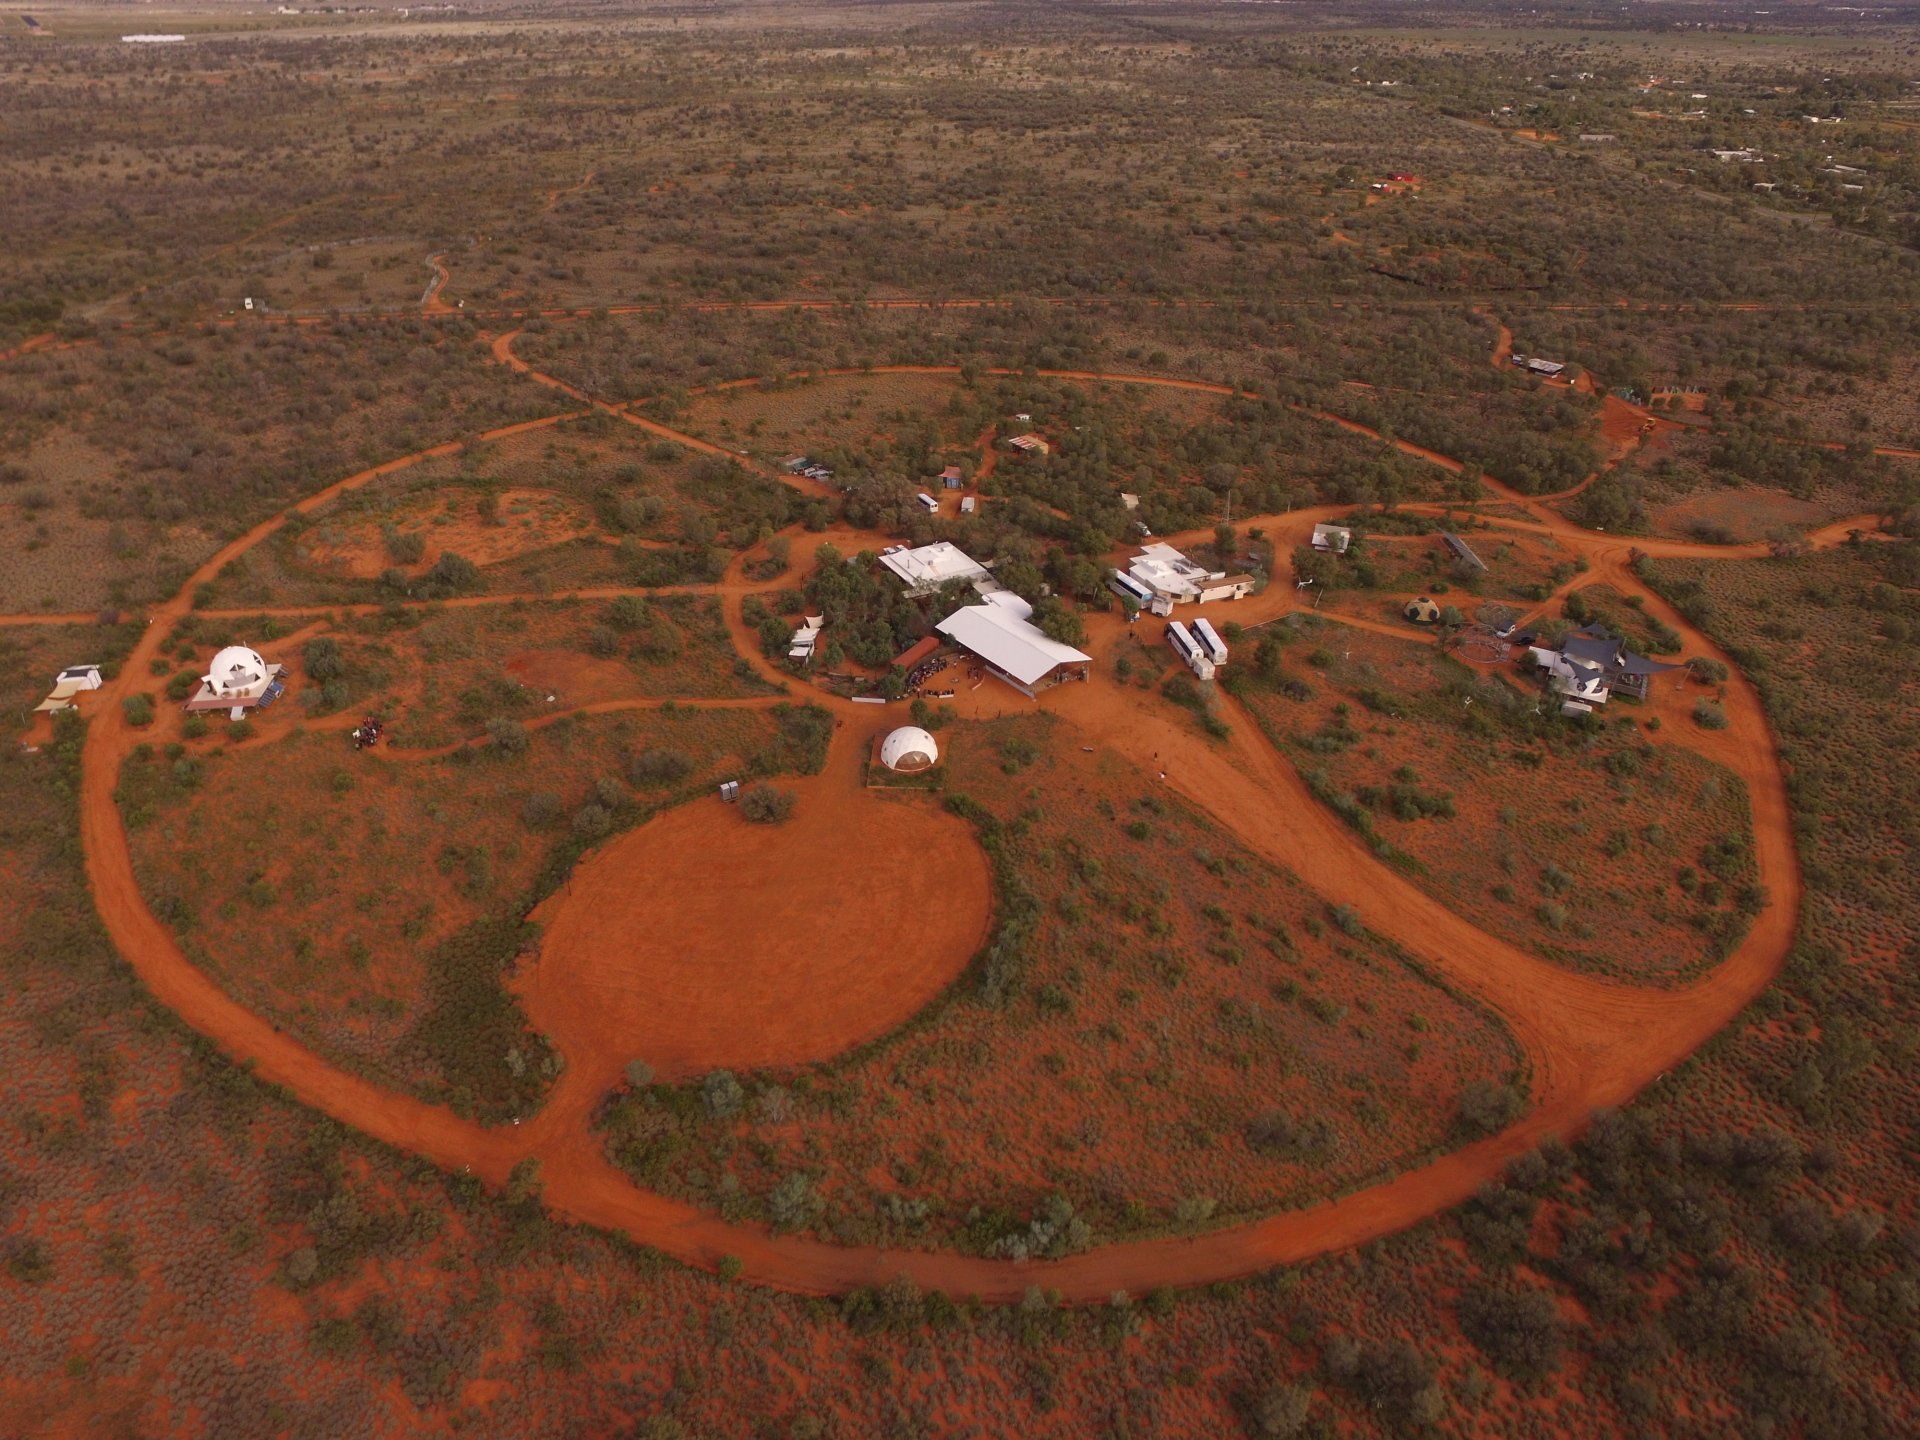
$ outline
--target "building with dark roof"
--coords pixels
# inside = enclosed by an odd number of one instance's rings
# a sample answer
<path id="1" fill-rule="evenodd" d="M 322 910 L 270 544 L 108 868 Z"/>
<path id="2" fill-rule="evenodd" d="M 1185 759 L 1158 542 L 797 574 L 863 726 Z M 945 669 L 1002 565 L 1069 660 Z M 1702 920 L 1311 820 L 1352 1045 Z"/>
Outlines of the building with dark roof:
<path id="1" fill-rule="evenodd" d="M 1568 633 L 1558 643 L 1544 642 L 1531 646 L 1530 654 L 1547 674 L 1550 691 L 1589 706 L 1606 703 L 1616 689 L 1633 698 L 1645 700 L 1654 675 L 1681 668 L 1679 664 L 1657 661 L 1630 651 L 1619 637 L 1613 636 L 1595 624 Z"/>

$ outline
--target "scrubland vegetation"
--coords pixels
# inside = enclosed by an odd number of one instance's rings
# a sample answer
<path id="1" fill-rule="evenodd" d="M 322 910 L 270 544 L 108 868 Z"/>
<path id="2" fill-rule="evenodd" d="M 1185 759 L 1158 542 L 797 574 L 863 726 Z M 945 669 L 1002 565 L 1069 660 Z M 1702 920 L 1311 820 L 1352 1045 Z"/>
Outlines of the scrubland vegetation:
<path id="1" fill-rule="evenodd" d="M 1902 1435 L 1920 1415 L 1915 734 L 1916 551 L 1910 537 L 1798 555 L 1806 529 L 1869 510 L 1916 534 L 1915 446 L 1913 36 L 1899 16 L 1789 17 L 1690 5 L 1657 16 L 1475 12 L 1442 32 L 1395 12 L 1196 5 L 1012 12 L 739 12 L 181 13 L 188 45 L 120 46 L 124 14 L 0 16 L 8 234 L 0 301 L 0 696 L 34 749 L 0 755 L 0 1052 L 9 1121 L 0 1134 L 0 1431 L 199 1434 L 1082 1435 Z M 137 985 L 96 917 L 79 837 L 80 746 L 107 719 L 135 728 L 115 797 L 151 908 L 221 987 L 335 1065 L 499 1125 L 538 1112 L 558 1064 L 512 990 L 530 909 L 588 850 L 728 775 L 745 778 L 766 833 L 792 833 L 790 777 L 823 769 L 833 724 L 825 710 L 651 708 L 544 722 L 548 709 L 683 697 L 771 703 L 706 594 L 554 600 L 569 589 L 710 585 L 750 556 L 749 625 L 821 606 L 837 661 L 878 670 L 922 628 L 842 552 L 789 572 L 776 530 L 849 524 L 963 542 L 1065 626 L 1118 543 L 1317 503 L 1368 506 L 1350 562 L 1307 562 L 1332 616 L 1398 623 L 1387 596 L 1416 588 L 1457 609 L 1541 602 L 1574 573 L 1552 547 L 1461 528 L 1492 563 L 1482 578 L 1437 561 L 1411 503 L 1568 491 L 1560 510 L 1610 534 L 1775 541 L 1778 560 L 1644 562 L 1639 570 L 1757 683 L 1783 748 L 1807 896 L 1788 968 L 1716 1041 L 1573 1142 L 1524 1155 L 1465 1205 L 1401 1234 L 1247 1280 L 1068 1307 L 1040 1285 L 1006 1307 L 895 1282 L 814 1301 L 691 1270 L 545 1211 L 537 1164 L 495 1190 L 361 1138 L 254 1080 Z M 1010 720 L 950 724 L 937 799 L 973 825 L 996 874 L 992 937 L 949 995 L 900 1032 L 816 1068 L 659 1082 L 641 1057 L 599 1119 L 606 1152 L 646 1187 L 784 1234 L 1035 1260 L 1307 1204 L 1499 1130 L 1529 1096 L 1504 1027 L 1299 883 L 1246 853 L 1138 768 Z M 1739 784 L 1645 725 L 1555 726 L 1518 692 L 1391 640 L 1279 626 L 1235 636 L 1227 688 L 1375 853 L 1481 925 L 1571 969 L 1665 985 L 1694 976 L 1741 933 L 1756 899 Z M 209 580 L 126 692 L 27 728 L 54 671 L 87 660 L 115 675 L 157 606 L 226 541 L 346 476 L 456 442 L 298 516 Z M 178 713 L 213 647 L 259 643 L 295 673 L 292 695 L 239 727 Z M 1225 727 L 1160 646 L 1100 680 L 1190 701 L 1205 735 Z M 1597 586 L 1542 620 L 1601 620 L 1663 654 L 1659 622 Z M 922 517 L 911 495 L 950 462 L 988 504 L 971 520 Z M 1723 736 L 1731 708 L 1704 667 L 1667 721 Z M 1169 397 L 1043 370 L 1184 376 L 1246 393 Z M 793 451 L 825 458 L 848 489 L 801 495 L 762 469 Z M 506 332 L 520 361 L 622 411 L 477 438 L 591 408 L 498 362 Z M 1517 352 L 1568 360 L 1580 384 L 1545 388 L 1504 363 L 1502 326 Z M 1612 390 L 1646 401 L 1659 426 L 1626 438 L 1605 428 Z M 1270 543 L 1228 528 L 1207 552 L 1274 573 Z M 395 721 L 390 745 L 356 754 L 345 730 L 375 708 Z M 1054 443 L 1045 461 L 999 448 L 1018 413 Z M 951 378 L 818 373 L 890 365 L 960 366 Z M 691 452 L 632 423 L 666 421 L 728 453 Z M 1458 476 L 1392 446 L 1397 440 L 1461 459 Z"/>
<path id="2" fill-rule="evenodd" d="M 995 936 L 947 1001 L 896 1037 L 818 1069 L 633 1087 L 604 1117 L 612 1154 L 642 1183 L 787 1229 L 815 1230 L 845 1243 L 945 1244 L 996 1255 L 1062 1254 L 1130 1232 L 1180 1230 L 1308 1200 L 1393 1170 L 1473 1129 L 1468 1092 L 1508 1092 L 1520 1077 L 1500 1024 L 1270 867 L 1239 850 L 1184 806 L 1151 792 L 1151 778 L 1061 747 L 1053 726 L 1036 719 L 944 726 L 946 804 L 974 822 L 995 865 L 1000 897 Z M 950 1124 L 956 1104 L 975 1118 L 963 1132 Z"/>

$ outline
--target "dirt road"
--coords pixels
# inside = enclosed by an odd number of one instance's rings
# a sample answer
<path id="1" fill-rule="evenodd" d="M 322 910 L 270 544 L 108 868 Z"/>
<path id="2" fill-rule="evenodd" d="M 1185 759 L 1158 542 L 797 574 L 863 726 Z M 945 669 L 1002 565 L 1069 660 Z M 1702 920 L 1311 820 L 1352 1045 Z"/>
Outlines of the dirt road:
<path id="1" fill-rule="evenodd" d="M 1481 931 L 1391 870 L 1309 793 L 1299 775 L 1227 699 L 1233 731 L 1224 744 L 1099 682 L 1051 690 L 1041 702 L 1093 744 L 1167 773 L 1169 784 L 1244 842 L 1483 1000 L 1509 1024 L 1526 1055 L 1533 1108 L 1513 1128 L 1380 1184 L 1323 1204 L 1187 1238 L 1128 1241 L 1055 1262 L 1018 1264 L 945 1254 L 845 1248 L 734 1223 L 636 1188 L 606 1160 L 589 1120 L 657 994 L 687 1032 L 648 1037 L 671 1067 L 708 1064 L 715 1044 L 743 1045 L 741 1064 L 754 1063 L 751 1036 L 736 1035 L 699 981 L 701 966 L 652 949 L 643 969 L 661 988 L 641 987 L 578 918 L 601 908 L 620 914 L 619 934 L 650 947 L 656 934 L 702 935 L 663 894 L 633 896 L 632 867 L 687 867 L 743 840 L 709 834 L 725 815 L 678 811 L 611 844 L 579 869 L 576 896 L 550 902 L 548 952 L 526 981 L 527 1005 L 570 1062 L 544 1109 L 523 1125 L 492 1131 L 339 1070 L 236 1003 L 190 963 L 140 895 L 113 791 L 121 764 L 139 738 L 110 696 L 94 712 L 83 755 L 81 822 L 89 882 L 110 936 L 157 998 L 238 1061 L 320 1111 L 446 1168 L 467 1168 L 497 1184 L 520 1158 L 539 1159 L 547 1204 L 561 1216 L 614 1229 L 698 1266 L 734 1256 L 750 1279 L 798 1291 L 829 1294 L 907 1274 L 922 1286 L 1007 1301 L 1040 1284 L 1079 1301 L 1234 1277 L 1388 1234 L 1454 1205 L 1543 1138 L 1575 1134 L 1595 1108 L 1619 1104 L 1714 1035 L 1778 972 L 1794 932 L 1802 892 L 1781 766 L 1756 693 L 1736 669 L 1726 687 L 1726 732 L 1664 728 L 1659 742 L 1694 747 L 1738 771 L 1751 793 L 1758 873 L 1768 900 L 1735 953 L 1696 985 L 1664 991 L 1615 984 L 1561 970 Z M 886 853 L 936 845 L 943 884 L 958 867 L 960 899 L 917 930 L 934 955 L 906 972 L 864 970 L 891 964 L 866 907 L 845 913 L 860 959 L 811 1019 L 769 1023 L 772 1055 L 811 1055 L 882 1032 L 929 998 L 979 942 L 985 862 L 921 809 L 858 791 L 856 747 L 892 714 L 815 694 L 842 722 L 826 774 L 800 786 L 825 826 L 812 853 L 860 846 L 858 862 L 918 904 L 941 905 Z M 1590 563 L 1583 582 L 1614 585 L 1685 637 L 1689 651 L 1731 661 L 1637 579 L 1632 552 L 1717 557 L 1763 554 L 1764 547 L 1718 547 L 1598 536 L 1528 504 L 1533 519 L 1493 522 L 1549 535 Z M 798 1004 L 781 972 L 814 964 L 840 937 L 803 913 L 838 894 L 800 884 L 776 904 L 780 965 L 741 971 L 728 992 L 751 1014 Z M 284 522 L 282 515 L 220 549 L 158 613 L 121 673 L 138 677 L 197 586 Z M 736 649 L 761 673 L 784 686 L 791 681 L 764 659 L 740 612 L 747 593 L 737 566 L 720 586 L 691 588 L 720 596 Z M 1221 608 L 1223 617 L 1255 623 L 1295 608 L 1291 575 L 1281 573 L 1262 595 Z M 1268 529 L 1284 556 L 1331 508 L 1247 520 Z M 1056 370 L 1054 377 L 1233 394 L 1230 386 L 1146 376 Z M 461 447 L 451 443 L 353 475 L 293 507 L 298 513 L 371 478 Z M 993 685 L 961 697 L 964 713 L 1028 708 L 1014 692 Z M 886 538 L 844 531 L 794 537 L 796 554 L 829 541 L 850 549 Z M 1089 645 L 1099 657 L 1125 638 L 1121 621 L 1096 616 Z M 729 904 L 754 903 L 700 878 L 715 927 Z M 551 377 L 535 377 L 574 398 L 642 425 L 625 407 L 595 400 Z M 700 450 L 729 453 L 652 421 L 645 429 Z M 494 343 L 501 361 L 533 374 L 512 356 L 510 333 Z M 1820 543 L 1838 543 L 1857 520 L 1824 529 Z M 1410 452 L 1453 470 L 1459 462 L 1415 446 Z M 760 857 L 772 869 L 796 863 L 785 851 Z M 943 367 L 896 367 L 894 373 L 954 374 Z M 560 415 L 510 430 L 560 423 Z"/>

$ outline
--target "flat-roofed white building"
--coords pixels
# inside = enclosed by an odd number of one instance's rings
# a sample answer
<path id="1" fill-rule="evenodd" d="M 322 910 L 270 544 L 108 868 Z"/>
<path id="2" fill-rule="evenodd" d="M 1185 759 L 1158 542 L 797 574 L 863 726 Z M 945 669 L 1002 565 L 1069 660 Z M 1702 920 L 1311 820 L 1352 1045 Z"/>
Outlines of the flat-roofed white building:
<path id="1" fill-rule="evenodd" d="M 1131 563 L 1127 575 L 1135 582 L 1163 601 L 1174 603 L 1203 603 L 1223 599 L 1240 598 L 1252 592 L 1256 583 L 1252 576 L 1209 570 L 1166 543 L 1157 541 L 1144 547 Z"/>
<path id="2" fill-rule="evenodd" d="M 879 561 L 904 582 L 909 598 L 930 594 L 951 581 L 964 581 L 977 586 L 993 583 L 990 571 L 950 542 L 942 541 L 915 548 L 893 547 L 881 553 Z"/>

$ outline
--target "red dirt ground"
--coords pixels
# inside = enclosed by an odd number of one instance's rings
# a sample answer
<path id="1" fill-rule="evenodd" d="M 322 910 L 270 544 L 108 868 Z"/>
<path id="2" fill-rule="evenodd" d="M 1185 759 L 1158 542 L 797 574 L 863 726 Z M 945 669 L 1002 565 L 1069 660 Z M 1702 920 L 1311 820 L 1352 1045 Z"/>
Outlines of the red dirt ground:
<path id="1" fill-rule="evenodd" d="M 598 1152 L 585 1128 L 600 1094 L 590 1070 L 566 1072 L 540 1116 L 513 1131 L 488 1130 L 339 1071 L 236 1003 L 189 962 L 138 890 L 113 792 L 120 766 L 140 737 L 110 703 L 89 729 L 82 761 L 81 834 L 90 885 L 109 936 L 162 1004 L 299 1099 L 386 1142 L 499 1185 L 519 1159 L 540 1159 L 547 1206 L 572 1219 L 621 1231 L 697 1265 L 717 1265 L 724 1254 L 759 1281 L 817 1294 L 884 1282 L 903 1272 L 923 1287 L 1009 1300 L 1040 1284 L 1077 1301 L 1238 1276 L 1391 1233 L 1463 1200 L 1520 1152 L 1581 1129 L 1595 1108 L 1620 1104 L 1723 1027 L 1777 973 L 1795 934 L 1802 889 L 1779 756 L 1754 689 L 1736 671 L 1726 688 L 1727 730 L 1689 735 L 1686 743 L 1743 774 L 1753 799 L 1758 873 L 1769 899 L 1740 948 L 1704 981 L 1679 991 L 1650 992 L 1568 975 L 1483 933 L 1376 861 L 1229 703 L 1230 740 L 1215 745 L 1190 722 L 1142 712 L 1112 685 L 1070 685 L 1048 694 L 1047 707 L 1135 763 L 1167 770 L 1169 783 L 1252 847 L 1499 1010 L 1528 1054 L 1536 1109 L 1508 1131 L 1323 1207 L 1176 1241 L 1130 1242 L 1039 1265 L 830 1246 L 727 1222 L 633 1188 Z M 1582 531 L 1528 501 L 1518 503 L 1538 520 L 1501 522 L 1556 537 L 1591 560 L 1595 579 L 1647 599 L 1647 611 L 1682 634 L 1691 653 L 1728 658 L 1640 583 L 1629 567 L 1634 545 Z M 268 520 L 217 552 L 164 607 L 105 699 L 118 701 L 153 656 L 166 629 L 188 611 L 193 590 L 285 521 Z M 1717 547 L 1642 540 L 1648 554 L 1717 557 L 1766 554 L 1765 547 Z M 326 497 L 428 456 L 460 450 L 452 443 L 350 477 L 294 508 L 304 514 Z M 1227 619 L 1284 613 L 1293 600 L 1285 575 Z M 1232 393 L 1208 383 L 1077 372 L 1052 376 Z M 1292 544 L 1324 510 L 1253 519 Z M 695 449 L 718 449 L 611 404 L 589 404 Z M 583 393 L 514 359 L 509 334 L 494 344 L 500 360 L 579 400 Z M 1095 625 L 1094 649 L 1114 644 L 1119 625 Z M 737 592 L 727 618 L 738 635 Z"/>
<path id="2" fill-rule="evenodd" d="M 568 1058 L 570 1082 L 581 1071 L 605 1090 L 630 1058 L 644 1058 L 665 1079 L 713 1069 L 793 1065 L 826 1059 L 892 1028 L 925 1006 L 959 974 L 984 940 L 990 905 L 990 869 L 968 826 L 926 797 L 876 794 L 861 783 L 860 758 L 871 736 L 843 721 L 822 776 L 777 784 L 797 795 L 795 815 L 783 825 L 754 824 L 716 798 L 690 803 L 616 839 L 578 867 L 567 886 L 534 912 L 546 929 L 539 960 L 519 981 L 530 1018 Z"/>

